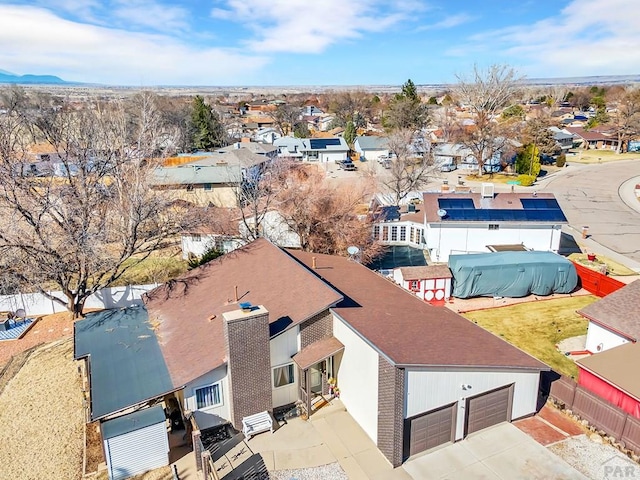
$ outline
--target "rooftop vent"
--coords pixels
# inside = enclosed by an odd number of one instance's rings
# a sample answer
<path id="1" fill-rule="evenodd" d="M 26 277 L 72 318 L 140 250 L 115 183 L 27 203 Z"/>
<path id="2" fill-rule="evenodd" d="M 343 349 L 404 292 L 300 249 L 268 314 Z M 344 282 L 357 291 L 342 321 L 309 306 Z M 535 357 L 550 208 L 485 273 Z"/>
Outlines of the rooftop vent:
<path id="1" fill-rule="evenodd" d="M 492 183 L 482 183 L 481 192 L 481 197 L 484 198 L 493 198 L 494 196 L 494 184 Z"/>

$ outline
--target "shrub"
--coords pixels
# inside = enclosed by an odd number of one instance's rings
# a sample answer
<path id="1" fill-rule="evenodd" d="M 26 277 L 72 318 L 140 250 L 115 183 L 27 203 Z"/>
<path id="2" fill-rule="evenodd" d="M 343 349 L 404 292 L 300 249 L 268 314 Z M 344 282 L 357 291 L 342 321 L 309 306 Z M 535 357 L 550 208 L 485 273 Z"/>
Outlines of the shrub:
<path id="1" fill-rule="evenodd" d="M 536 176 L 526 174 L 522 174 L 518 176 L 518 180 L 522 186 L 532 186 L 535 181 Z"/>
<path id="2" fill-rule="evenodd" d="M 556 160 L 556 166 L 559 167 L 564 167 L 564 166 L 566 162 L 566 156 L 563 152 L 563 154 L 559 155 Z"/>

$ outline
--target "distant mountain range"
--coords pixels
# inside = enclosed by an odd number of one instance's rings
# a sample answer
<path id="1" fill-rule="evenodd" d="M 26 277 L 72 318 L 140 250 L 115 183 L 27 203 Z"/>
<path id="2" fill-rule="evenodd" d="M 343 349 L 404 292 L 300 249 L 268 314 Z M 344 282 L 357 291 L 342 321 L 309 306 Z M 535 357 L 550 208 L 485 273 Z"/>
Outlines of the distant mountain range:
<path id="1" fill-rule="evenodd" d="M 67 84 L 72 84 L 54 75 L 34 75 L 30 74 L 22 75 L 17 75 L 0 69 L 0 84 L 60 84 L 58 85 Z"/>

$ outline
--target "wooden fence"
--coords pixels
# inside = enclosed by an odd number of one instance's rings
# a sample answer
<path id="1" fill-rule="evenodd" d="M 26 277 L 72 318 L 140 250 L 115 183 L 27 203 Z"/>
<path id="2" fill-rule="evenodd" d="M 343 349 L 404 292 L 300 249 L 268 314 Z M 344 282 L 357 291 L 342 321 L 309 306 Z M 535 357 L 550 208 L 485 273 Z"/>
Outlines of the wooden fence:
<path id="1" fill-rule="evenodd" d="M 598 297 L 603 297 L 625 286 L 625 284 L 604 274 L 584 266 L 578 263 L 573 262 L 576 268 L 577 273 L 580 278 L 582 287 Z"/>
<path id="2" fill-rule="evenodd" d="M 608 436 L 612 437 L 626 448 L 640 455 L 640 419 L 636 418 L 593 393 L 587 390 L 568 377 L 562 376 L 551 383 L 550 396 L 558 403 L 562 404 L 587 421 L 596 428 L 605 432 Z"/>

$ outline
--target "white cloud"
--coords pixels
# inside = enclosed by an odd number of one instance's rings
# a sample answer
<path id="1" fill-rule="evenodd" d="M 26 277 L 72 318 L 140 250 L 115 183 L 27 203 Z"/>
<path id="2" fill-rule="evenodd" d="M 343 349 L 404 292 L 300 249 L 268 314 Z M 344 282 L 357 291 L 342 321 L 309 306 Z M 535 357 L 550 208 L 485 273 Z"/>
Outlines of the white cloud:
<path id="1" fill-rule="evenodd" d="M 426 8 L 424 3 L 413 0 L 406 0 L 398 2 L 389 2 L 382 0 L 324 0 L 313 2 L 306 0 L 273 0 L 269 2 L 262 0 L 226 0 L 227 8 L 214 8 L 211 13 L 215 18 L 240 22 L 254 32 L 254 38 L 246 41 L 246 45 L 252 50 L 258 52 L 320 53 L 328 47 L 341 41 L 359 38 L 365 33 L 385 31 Z"/>
<path id="2" fill-rule="evenodd" d="M 421 26 L 416 29 L 416 31 L 436 30 L 452 28 L 474 21 L 477 17 L 464 13 L 452 15 L 446 17 L 442 20 L 435 23 Z"/>
<path id="3" fill-rule="evenodd" d="M 54 73 L 68 80 L 99 83 L 147 86 L 168 84 L 207 85 L 256 82 L 253 76 L 270 61 L 263 56 L 243 54 L 237 51 L 217 48 L 196 48 L 168 35 L 129 32 L 124 30 L 77 23 L 61 18 L 42 8 L 0 5 L 0 66 L 17 73 Z"/>
<path id="4" fill-rule="evenodd" d="M 522 70 L 530 76 L 554 77 L 563 76 L 621 74 L 637 74 L 640 61 L 640 37 L 637 32 L 637 20 L 640 15 L 640 2 L 634 0 L 573 0 L 557 16 L 541 20 L 530 25 L 518 25 L 473 36 L 470 43 L 476 46 L 483 45 L 486 51 L 491 48 L 495 51 L 501 49 L 504 54 L 526 65 Z M 453 51 L 460 52 L 460 46 Z"/>
<path id="5" fill-rule="evenodd" d="M 175 6 L 167 6 L 148 0 L 120 0 L 116 2 L 116 6 L 113 11 L 113 16 L 130 25 L 134 25 L 152 28 L 157 30 L 166 31 L 184 29 L 188 28 L 187 18 L 189 13 L 183 8 Z"/>

